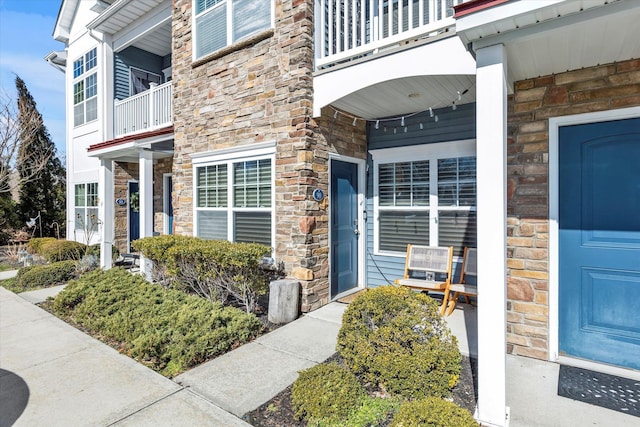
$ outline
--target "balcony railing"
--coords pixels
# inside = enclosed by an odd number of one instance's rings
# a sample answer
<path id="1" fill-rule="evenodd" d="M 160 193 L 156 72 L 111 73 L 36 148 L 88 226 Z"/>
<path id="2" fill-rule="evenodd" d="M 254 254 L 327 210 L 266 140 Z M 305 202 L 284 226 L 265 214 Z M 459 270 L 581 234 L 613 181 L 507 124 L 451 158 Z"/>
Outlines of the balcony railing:
<path id="1" fill-rule="evenodd" d="M 404 41 L 422 38 L 439 32 L 454 25 L 453 6 L 470 0 L 315 0 L 316 56 L 316 69 L 320 69 L 355 58 L 371 55 L 382 49 L 394 46 Z"/>
<path id="2" fill-rule="evenodd" d="M 123 136 L 152 130 L 167 126 L 172 124 L 172 88 L 171 81 L 160 85 L 151 84 L 150 89 L 123 100 L 116 100 L 114 104 L 114 139 Z"/>

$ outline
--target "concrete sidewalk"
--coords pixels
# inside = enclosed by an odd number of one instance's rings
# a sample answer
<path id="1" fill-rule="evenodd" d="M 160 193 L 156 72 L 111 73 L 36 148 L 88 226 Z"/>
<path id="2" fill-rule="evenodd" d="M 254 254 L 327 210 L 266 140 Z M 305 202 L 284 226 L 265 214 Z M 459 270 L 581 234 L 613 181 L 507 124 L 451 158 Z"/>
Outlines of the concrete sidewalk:
<path id="1" fill-rule="evenodd" d="M 346 304 L 331 303 L 300 318 L 233 351 L 199 366 L 177 377 L 176 381 L 216 405 L 240 417 L 268 401 L 295 381 L 299 371 L 323 362 L 335 352 L 337 336 Z"/>
<path id="2" fill-rule="evenodd" d="M 72 426 L 76 425 L 91 426 L 182 426 L 186 425 L 247 426 L 244 422 L 197 395 L 76 329 L 0 286 L 0 426 Z"/>

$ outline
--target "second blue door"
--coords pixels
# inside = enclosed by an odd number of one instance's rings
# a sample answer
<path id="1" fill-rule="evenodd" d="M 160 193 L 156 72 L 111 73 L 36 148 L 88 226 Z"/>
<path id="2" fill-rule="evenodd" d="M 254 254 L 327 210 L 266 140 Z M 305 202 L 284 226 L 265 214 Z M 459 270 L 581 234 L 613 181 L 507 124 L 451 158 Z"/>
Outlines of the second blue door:
<path id="1" fill-rule="evenodd" d="M 358 205 L 357 164 L 332 159 L 331 168 L 331 193 L 330 197 L 331 209 L 331 297 L 358 286 L 358 241 L 360 233 L 358 229 Z"/>
<path id="2" fill-rule="evenodd" d="M 560 354 L 640 370 L 640 122 L 640 118 L 614 121 L 562 127 L 559 133 L 559 342 Z"/>

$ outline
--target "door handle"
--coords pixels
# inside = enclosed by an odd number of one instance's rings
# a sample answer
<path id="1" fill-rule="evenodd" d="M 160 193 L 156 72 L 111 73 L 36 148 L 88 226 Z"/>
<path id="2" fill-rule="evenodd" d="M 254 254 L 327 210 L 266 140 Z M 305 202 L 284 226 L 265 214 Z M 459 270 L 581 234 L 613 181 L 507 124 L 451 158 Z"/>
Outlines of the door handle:
<path id="1" fill-rule="evenodd" d="M 359 231 L 358 228 L 355 228 L 354 231 L 354 233 L 357 237 L 360 233 Z"/>

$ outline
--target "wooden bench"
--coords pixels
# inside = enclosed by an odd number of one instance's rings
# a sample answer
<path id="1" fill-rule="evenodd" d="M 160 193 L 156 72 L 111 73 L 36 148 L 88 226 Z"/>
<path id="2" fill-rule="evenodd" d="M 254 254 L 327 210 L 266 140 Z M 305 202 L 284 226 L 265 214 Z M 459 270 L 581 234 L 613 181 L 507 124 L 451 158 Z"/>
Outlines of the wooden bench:
<path id="1" fill-rule="evenodd" d="M 414 245 L 408 244 L 407 249 L 404 277 L 394 280 L 396 284 L 402 286 L 425 291 L 446 291 L 451 279 L 453 251 L 453 247 L 442 247 Z M 443 306 L 441 311 L 445 311 Z"/>
<path id="2" fill-rule="evenodd" d="M 453 311 L 460 296 L 464 296 L 468 303 L 470 302 L 468 296 L 477 296 L 477 286 L 472 284 L 467 284 L 467 276 L 472 276 L 477 277 L 477 249 L 465 247 L 461 274 L 460 283 L 450 283 L 447 287 L 445 291 L 442 308 L 443 313 L 449 316 Z"/>

